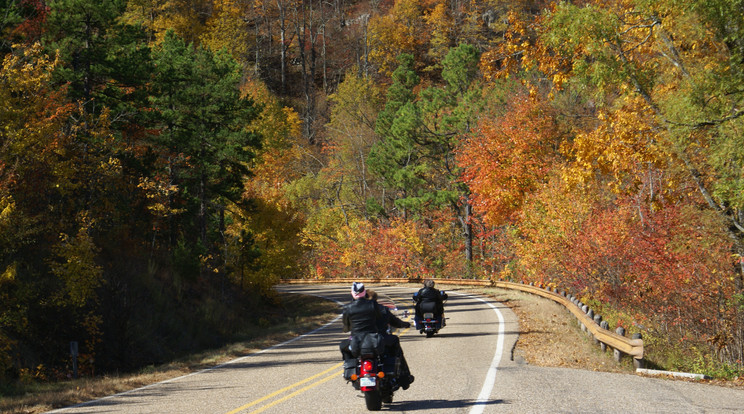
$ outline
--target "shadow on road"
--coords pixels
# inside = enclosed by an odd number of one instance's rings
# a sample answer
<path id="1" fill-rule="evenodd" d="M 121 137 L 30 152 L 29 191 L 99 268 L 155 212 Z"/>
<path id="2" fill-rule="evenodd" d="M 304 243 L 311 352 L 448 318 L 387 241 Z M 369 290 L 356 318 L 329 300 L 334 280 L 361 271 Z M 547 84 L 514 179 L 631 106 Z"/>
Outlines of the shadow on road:
<path id="1" fill-rule="evenodd" d="M 392 411 L 423 411 L 446 410 L 471 407 L 477 404 L 489 405 L 502 404 L 508 403 L 505 401 L 500 399 L 481 402 L 472 399 L 458 400 L 430 399 L 432 400 L 418 401 L 407 401 L 395 402 L 389 405 L 383 406 Z"/>
<path id="2" fill-rule="evenodd" d="M 433 340 L 436 338 L 463 338 L 470 337 L 493 336 L 497 336 L 497 333 L 489 332 L 462 333 L 451 333 L 441 331 L 435 335 L 431 338 L 426 338 L 423 333 L 418 339 L 424 339 Z M 520 331 L 507 331 L 503 333 L 506 335 L 510 335 L 514 334 L 521 335 L 524 333 Z M 411 340 L 411 337 L 405 336 L 403 341 Z"/>

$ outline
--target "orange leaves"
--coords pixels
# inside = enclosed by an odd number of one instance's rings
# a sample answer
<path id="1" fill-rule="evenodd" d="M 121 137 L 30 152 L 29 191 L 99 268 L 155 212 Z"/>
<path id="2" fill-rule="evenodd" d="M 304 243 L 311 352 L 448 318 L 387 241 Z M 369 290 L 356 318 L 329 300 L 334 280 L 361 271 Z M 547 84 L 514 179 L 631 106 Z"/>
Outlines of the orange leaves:
<path id="1" fill-rule="evenodd" d="M 481 120 L 478 130 L 461 148 L 457 157 L 458 163 L 463 170 L 462 179 L 470 188 L 473 193 L 472 200 L 473 204 L 491 224 L 499 224 L 510 219 L 520 208 L 526 195 L 538 188 L 555 156 L 549 143 L 556 136 L 555 125 L 548 110 L 527 98 L 521 97 L 513 100 L 508 112 L 500 118 Z"/>

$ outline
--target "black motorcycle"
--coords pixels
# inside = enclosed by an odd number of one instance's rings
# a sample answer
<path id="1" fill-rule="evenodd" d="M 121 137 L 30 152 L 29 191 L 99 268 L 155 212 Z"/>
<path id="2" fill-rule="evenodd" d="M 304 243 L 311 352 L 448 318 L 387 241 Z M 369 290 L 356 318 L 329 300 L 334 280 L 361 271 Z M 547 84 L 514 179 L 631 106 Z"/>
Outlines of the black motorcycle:
<path id="1" fill-rule="evenodd" d="M 418 292 L 413 294 L 413 300 L 416 306 L 421 306 L 420 312 L 421 316 L 415 316 L 414 319 L 415 326 L 419 333 L 425 333 L 427 338 L 434 336 L 441 329 L 446 325 L 444 314 L 438 314 L 436 311 L 436 307 L 435 302 L 419 303 Z M 444 291 L 439 291 L 443 301 L 447 300 L 448 296 Z"/>

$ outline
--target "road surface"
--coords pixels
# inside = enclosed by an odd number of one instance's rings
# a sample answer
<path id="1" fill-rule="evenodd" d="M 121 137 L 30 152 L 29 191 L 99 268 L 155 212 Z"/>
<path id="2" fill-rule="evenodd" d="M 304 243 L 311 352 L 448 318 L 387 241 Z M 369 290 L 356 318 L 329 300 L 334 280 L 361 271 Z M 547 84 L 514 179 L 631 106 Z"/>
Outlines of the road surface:
<path id="1" fill-rule="evenodd" d="M 416 380 L 408 390 L 395 392 L 393 404 L 384 405 L 382 411 L 421 413 L 691 413 L 744 413 L 744 391 L 701 384 L 638 376 L 567 369 L 534 367 L 510 360 L 519 332 L 517 317 L 503 304 L 465 292 L 449 291 L 449 299 L 445 306 L 447 325 L 438 335 L 428 338 L 412 329 L 398 331 L 404 352 Z M 344 337 L 339 318 L 313 332 L 277 346 L 210 369 L 113 396 L 54 411 L 60 413 L 213 413 L 217 414 L 258 413 L 357 413 L 366 411 L 364 397 L 342 378 L 342 366 L 338 344 Z M 401 318 L 410 320 L 412 309 L 411 295 L 416 289 L 411 287 L 370 285 L 379 293 L 379 301 L 395 305 Z M 286 285 L 278 287 L 281 291 L 311 294 L 344 303 L 351 299 L 349 286 Z"/>

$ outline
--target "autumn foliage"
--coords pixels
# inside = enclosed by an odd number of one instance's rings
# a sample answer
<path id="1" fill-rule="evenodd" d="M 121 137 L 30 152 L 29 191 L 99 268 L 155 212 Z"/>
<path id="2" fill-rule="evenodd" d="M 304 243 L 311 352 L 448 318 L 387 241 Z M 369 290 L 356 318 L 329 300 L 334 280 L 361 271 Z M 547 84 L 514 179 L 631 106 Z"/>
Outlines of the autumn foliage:
<path id="1" fill-rule="evenodd" d="M 361 2 L 203 0 L 46 2 L 25 0 L 0 3 L 0 364 L 0 385 L 69 376 L 69 340 L 80 341 L 84 375 L 132 369 L 225 341 L 274 301 L 272 287 L 280 278 L 411 277 L 506 279 L 548 284 L 568 290 L 603 312 L 610 321 L 646 338 L 647 358 L 661 366 L 727 374 L 741 372 L 744 359 L 744 174 L 742 97 L 744 20 L 738 1 L 554 1 L 450 2 L 409 0 Z"/>
<path id="2" fill-rule="evenodd" d="M 550 109 L 522 95 L 516 95 L 508 105 L 507 112 L 497 117 L 481 119 L 479 126 L 463 144 L 457 160 L 463 167 L 462 180 L 466 183 L 473 193 L 471 200 L 476 210 L 480 212 L 489 224 L 500 225 L 513 219 L 514 214 L 520 210 L 526 197 L 539 189 L 544 182 L 550 169 L 555 167 L 558 158 L 555 149 L 557 131 L 553 116 L 548 113 Z"/>

